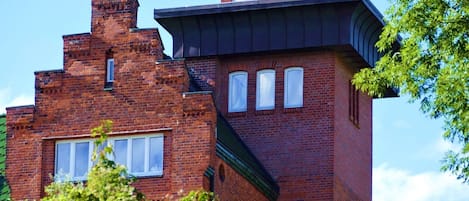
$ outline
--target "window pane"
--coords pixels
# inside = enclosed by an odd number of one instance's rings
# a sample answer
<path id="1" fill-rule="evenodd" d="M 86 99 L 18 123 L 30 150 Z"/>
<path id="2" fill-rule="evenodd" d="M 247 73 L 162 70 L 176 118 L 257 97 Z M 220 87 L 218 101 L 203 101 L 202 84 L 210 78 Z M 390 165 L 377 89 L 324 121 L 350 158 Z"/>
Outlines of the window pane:
<path id="1" fill-rule="evenodd" d="M 119 164 L 127 166 L 127 139 L 123 139 L 125 140 L 117 140 L 114 142 L 114 146 L 115 162 Z"/>
<path id="2" fill-rule="evenodd" d="M 274 108 L 275 100 L 275 71 L 271 70 L 265 70 L 267 71 L 262 71 L 258 72 L 257 87 L 257 109 L 270 109 Z"/>
<path id="3" fill-rule="evenodd" d="M 154 138 L 150 138 L 150 151 L 149 170 L 152 171 L 160 171 L 162 170 L 163 156 L 163 137 L 152 137 Z"/>
<path id="4" fill-rule="evenodd" d="M 303 104 L 303 71 L 300 69 L 297 69 L 293 70 L 288 70 L 286 74 L 286 84 L 285 105 L 288 107 L 301 107 Z"/>
<path id="5" fill-rule="evenodd" d="M 74 176 L 83 176 L 87 173 L 88 169 L 89 155 L 89 143 L 87 142 L 83 142 L 81 143 L 76 143 L 75 152 L 75 172 Z"/>
<path id="6" fill-rule="evenodd" d="M 131 172 L 135 173 L 140 172 L 144 172 L 144 160 L 145 152 L 144 154 L 145 148 L 145 139 L 143 138 L 138 138 L 136 139 L 132 139 L 132 168 Z"/>
<path id="7" fill-rule="evenodd" d="M 109 82 L 114 80 L 114 60 L 112 59 L 108 59 L 107 64 L 107 81 Z"/>
<path id="8" fill-rule="evenodd" d="M 229 95 L 230 93 L 229 102 L 229 111 L 245 111 L 247 107 L 247 73 L 235 73 L 230 75 L 230 82 Z"/>
<path id="9" fill-rule="evenodd" d="M 60 143 L 62 144 L 57 144 L 57 148 L 56 152 L 57 156 L 56 161 L 56 175 L 67 174 L 71 173 L 70 172 L 70 143 Z"/>
<path id="10" fill-rule="evenodd" d="M 105 141 L 101 144 L 99 145 L 96 151 L 97 151 L 98 155 L 99 157 L 99 155 L 104 149 L 107 145 L 107 140 Z M 92 164 L 93 166 L 97 164 L 97 160 L 93 160 L 95 161 L 92 161 Z M 94 146 L 94 141 L 93 144 Z"/>

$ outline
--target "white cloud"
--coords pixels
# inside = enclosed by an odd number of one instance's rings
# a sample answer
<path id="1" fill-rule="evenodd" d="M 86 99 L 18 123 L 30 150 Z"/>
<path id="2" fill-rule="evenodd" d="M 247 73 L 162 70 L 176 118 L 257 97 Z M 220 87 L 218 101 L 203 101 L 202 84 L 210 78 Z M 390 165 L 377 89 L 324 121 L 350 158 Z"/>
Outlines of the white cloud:
<path id="1" fill-rule="evenodd" d="M 389 167 L 385 164 L 383 164 L 378 167 L 373 168 L 373 200 L 382 201 L 439 201 L 443 200 L 448 201 L 465 201 L 469 200 L 469 185 L 463 184 L 453 176 L 449 174 L 440 172 L 432 172 L 432 171 L 413 174 L 405 170 Z"/>
<path id="2" fill-rule="evenodd" d="M 34 104 L 34 97 L 33 95 L 21 94 L 14 96 L 12 95 L 11 90 L 11 89 L 7 87 L 8 88 L 1 88 L 0 91 L 0 114 L 2 114 L 6 113 L 6 107 L 29 105 Z"/>

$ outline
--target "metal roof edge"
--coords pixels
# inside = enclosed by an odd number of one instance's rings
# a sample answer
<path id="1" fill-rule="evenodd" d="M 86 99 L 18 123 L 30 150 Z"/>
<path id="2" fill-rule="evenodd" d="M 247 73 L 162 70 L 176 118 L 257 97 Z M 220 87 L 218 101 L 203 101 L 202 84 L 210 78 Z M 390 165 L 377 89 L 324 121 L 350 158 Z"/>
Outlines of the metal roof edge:
<path id="1" fill-rule="evenodd" d="M 353 2 L 358 2 L 361 0 L 286 0 L 260 0 L 256 1 L 247 1 L 231 3 L 212 4 L 206 5 L 183 7 L 172 8 L 156 9 L 154 11 L 154 19 L 160 19 L 176 17 L 189 16 L 221 13 L 234 12 L 267 9 L 279 8 L 288 7 L 309 5 L 326 4 L 338 3 Z"/>

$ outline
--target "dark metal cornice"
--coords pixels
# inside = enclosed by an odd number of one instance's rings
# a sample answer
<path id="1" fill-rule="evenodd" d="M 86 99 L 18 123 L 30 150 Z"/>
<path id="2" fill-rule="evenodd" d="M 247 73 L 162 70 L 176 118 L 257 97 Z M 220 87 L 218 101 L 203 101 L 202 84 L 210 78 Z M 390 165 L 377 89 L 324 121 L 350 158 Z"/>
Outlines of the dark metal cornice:
<path id="1" fill-rule="evenodd" d="M 382 56 L 374 45 L 378 39 L 383 26 L 382 16 L 368 0 L 261 0 L 257 1 L 251 1 L 210 5 L 179 8 L 161 9 L 155 11 L 155 19 L 173 35 L 173 56 L 177 58 L 207 56 L 240 54 L 326 47 L 338 50 L 344 49 L 348 57 L 355 62 L 357 67 L 373 67 L 378 59 Z"/>

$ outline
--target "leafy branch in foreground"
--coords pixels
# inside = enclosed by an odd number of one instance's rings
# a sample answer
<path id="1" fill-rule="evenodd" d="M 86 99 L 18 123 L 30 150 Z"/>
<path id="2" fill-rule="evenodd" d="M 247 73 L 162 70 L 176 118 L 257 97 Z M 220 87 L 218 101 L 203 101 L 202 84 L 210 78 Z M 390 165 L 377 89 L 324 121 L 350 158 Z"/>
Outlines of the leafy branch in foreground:
<path id="1" fill-rule="evenodd" d="M 443 160 L 444 164 L 442 170 L 451 172 L 466 183 L 469 183 L 469 74 L 469 6 L 466 0 L 393 0 L 390 7 L 386 12 L 386 24 L 379 40 L 376 45 L 384 55 L 377 63 L 374 69 L 366 68 L 355 75 L 353 82 L 358 88 L 373 96 L 382 97 L 385 88 L 400 88 L 400 95 L 409 95 L 411 102 L 419 101 L 421 111 L 433 118 L 443 118 L 445 132 L 443 137 L 453 143 L 461 144 L 462 148 L 457 152 L 448 152 Z M 396 51 L 393 47 L 400 38 L 400 49 Z"/>

